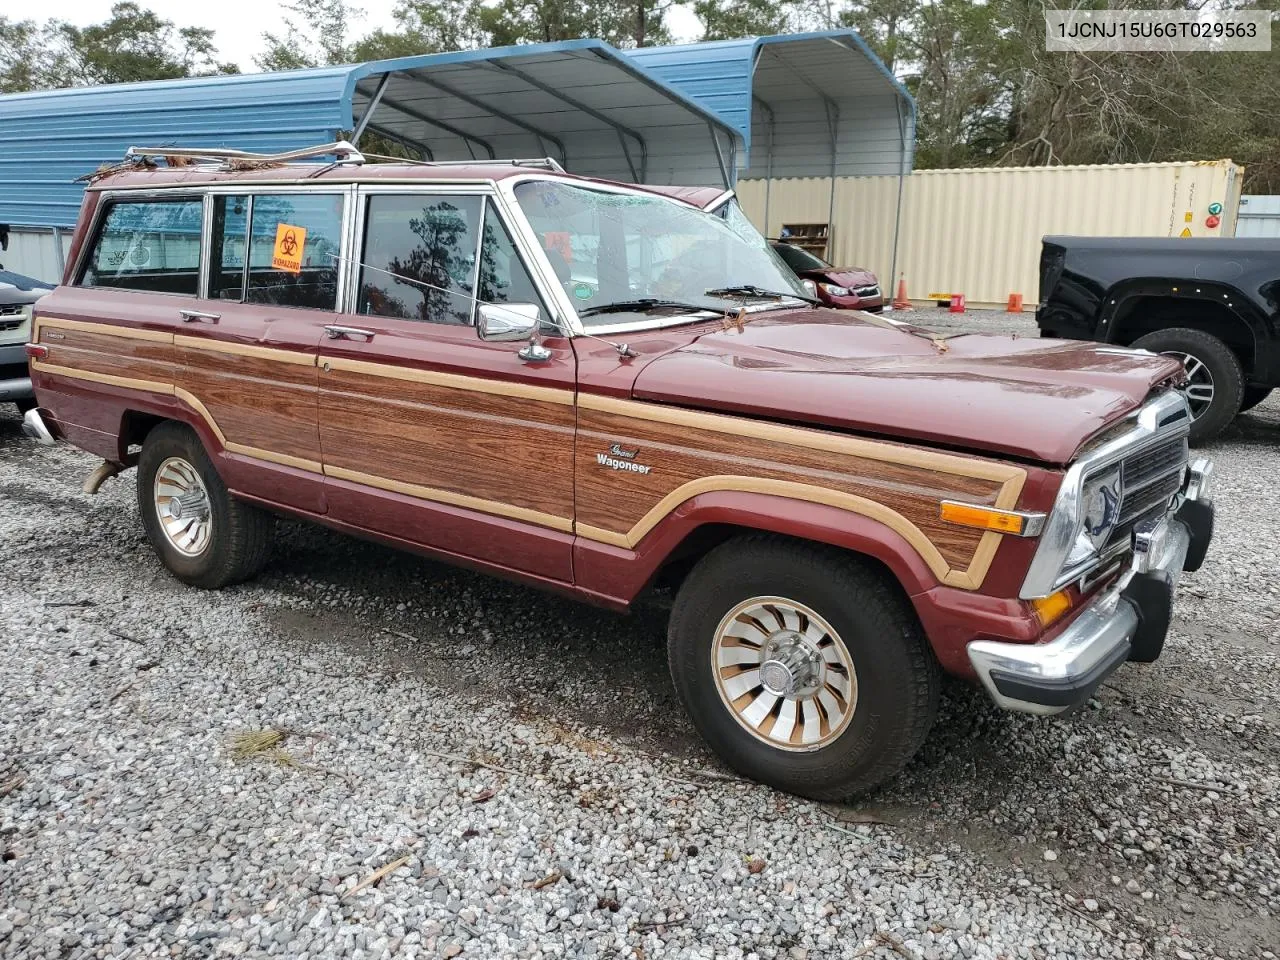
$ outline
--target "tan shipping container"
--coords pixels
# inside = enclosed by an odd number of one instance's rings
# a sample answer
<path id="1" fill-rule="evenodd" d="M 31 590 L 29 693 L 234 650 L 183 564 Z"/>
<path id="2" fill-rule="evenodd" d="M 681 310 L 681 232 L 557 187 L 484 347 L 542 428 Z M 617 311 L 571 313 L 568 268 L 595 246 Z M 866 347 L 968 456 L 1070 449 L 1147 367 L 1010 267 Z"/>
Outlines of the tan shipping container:
<path id="1" fill-rule="evenodd" d="M 1049 234 L 1113 236 L 1233 236 L 1242 169 L 1229 160 L 1178 163 L 962 169 L 917 171 L 903 179 L 901 220 L 898 232 L 897 271 L 906 281 L 910 298 L 920 303 L 933 294 L 964 293 L 970 305 L 1005 305 L 1011 292 L 1023 295 L 1025 309 L 1034 309 L 1038 296 L 1038 267 L 1042 237 Z M 860 266 L 875 270 L 887 295 L 896 291 L 897 277 L 891 276 L 899 179 L 894 176 L 837 178 L 828 259 L 840 266 Z M 828 222 L 831 205 L 829 178 L 742 180 L 737 187 L 744 211 L 769 237 L 778 237 L 784 224 Z M 1206 224 L 1211 203 L 1223 205 L 1218 226 Z"/>

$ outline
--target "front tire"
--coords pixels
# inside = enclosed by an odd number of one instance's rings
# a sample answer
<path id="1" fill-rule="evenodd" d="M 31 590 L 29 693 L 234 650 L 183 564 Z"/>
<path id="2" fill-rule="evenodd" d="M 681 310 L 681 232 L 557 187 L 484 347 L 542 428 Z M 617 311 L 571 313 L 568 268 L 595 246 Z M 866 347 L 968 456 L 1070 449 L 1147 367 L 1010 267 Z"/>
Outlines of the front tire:
<path id="1" fill-rule="evenodd" d="M 1245 390 L 1244 374 L 1239 360 L 1224 342 L 1208 333 L 1190 328 L 1173 328 L 1146 335 L 1133 342 L 1132 346 L 1171 356 L 1182 361 L 1190 382 L 1184 390 L 1193 418 L 1189 439 L 1193 446 L 1215 439 L 1230 423 L 1241 409 Z"/>
<path id="2" fill-rule="evenodd" d="M 267 560 L 272 526 L 271 515 L 231 497 L 195 432 L 183 424 L 169 422 L 153 428 L 144 441 L 138 464 L 138 507 L 147 536 L 164 565 L 182 582 L 207 589 L 215 589 L 247 579 L 261 570 Z"/>
<path id="3" fill-rule="evenodd" d="M 924 742 L 937 710 L 941 675 L 912 608 L 893 578 L 872 562 L 837 550 L 759 534 L 729 540 L 703 558 L 684 581 L 674 605 L 669 628 L 669 659 L 674 684 L 699 732 L 729 765 L 749 777 L 794 794 L 818 800 L 841 800 L 877 785 L 898 773 Z"/>

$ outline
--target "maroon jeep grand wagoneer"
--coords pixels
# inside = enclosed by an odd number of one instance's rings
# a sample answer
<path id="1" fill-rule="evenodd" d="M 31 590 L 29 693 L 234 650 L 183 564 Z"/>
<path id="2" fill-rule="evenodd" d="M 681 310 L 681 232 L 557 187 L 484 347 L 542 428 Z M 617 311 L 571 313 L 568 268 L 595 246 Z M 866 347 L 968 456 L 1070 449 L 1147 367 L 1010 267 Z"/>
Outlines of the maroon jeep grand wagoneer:
<path id="1" fill-rule="evenodd" d="M 140 518 L 159 558 L 181 581 L 212 589 L 250 577 L 266 563 L 274 514 L 294 516 L 621 610 L 658 580 L 677 590 L 668 633 L 672 678 L 699 732 L 740 772 L 815 799 L 843 797 L 894 775 L 923 742 L 935 714 L 942 670 L 979 681 L 1002 708 L 1048 714 L 1080 704 L 1119 665 L 1160 655 L 1179 573 L 1199 567 L 1212 534 L 1209 461 L 1187 462 L 1188 414 L 1176 360 L 1104 345 L 991 336 L 940 337 L 899 321 L 820 308 L 732 202 L 709 203 L 703 192 L 608 183 L 569 175 L 547 162 L 371 165 L 346 145 L 325 145 L 341 161 L 319 166 L 206 151 L 184 163 L 136 162 L 102 174 L 87 190 L 64 283 L 38 304 L 29 357 L 39 407 L 27 414 L 26 432 L 44 442 L 69 441 L 104 460 L 85 487 L 135 467 Z"/>

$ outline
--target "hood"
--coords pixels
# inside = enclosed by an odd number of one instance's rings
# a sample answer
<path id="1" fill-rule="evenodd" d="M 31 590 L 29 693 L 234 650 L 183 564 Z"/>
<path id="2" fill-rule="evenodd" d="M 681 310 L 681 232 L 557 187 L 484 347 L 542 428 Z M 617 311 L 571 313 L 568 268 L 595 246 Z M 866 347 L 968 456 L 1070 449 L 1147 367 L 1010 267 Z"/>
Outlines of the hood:
<path id="1" fill-rule="evenodd" d="M 870 271 L 854 267 L 855 268 L 832 268 L 823 272 L 827 282 L 850 288 L 864 287 L 879 284 L 875 274 Z"/>
<path id="2" fill-rule="evenodd" d="M 1067 464 L 1086 439 L 1139 407 L 1155 386 L 1181 378 L 1182 366 L 1169 358 L 1097 343 L 987 335 L 964 335 L 933 341 L 922 328 L 857 312 L 817 309 L 764 314 L 748 320 L 742 328 L 711 332 L 650 362 L 637 376 L 632 393 L 638 399 L 744 413 L 793 422 L 812 422 L 864 433 L 983 451 L 1051 464 Z"/>

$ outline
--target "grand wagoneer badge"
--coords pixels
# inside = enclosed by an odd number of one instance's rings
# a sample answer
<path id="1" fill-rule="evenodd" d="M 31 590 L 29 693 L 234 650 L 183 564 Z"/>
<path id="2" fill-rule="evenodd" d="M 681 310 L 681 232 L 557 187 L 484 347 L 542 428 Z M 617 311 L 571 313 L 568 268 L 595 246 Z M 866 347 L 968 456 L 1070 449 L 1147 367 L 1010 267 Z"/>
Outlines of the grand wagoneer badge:
<path id="1" fill-rule="evenodd" d="M 641 474 L 648 474 L 652 471 L 650 466 L 636 463 L 634 459 L 638 453 L 638 449 L 626 449 L 621 444 L 615 443 L 610 446 L 608 453 L 598 453 L 596 457 L 598 465 L 614 470 L 631 472 Z"/>

